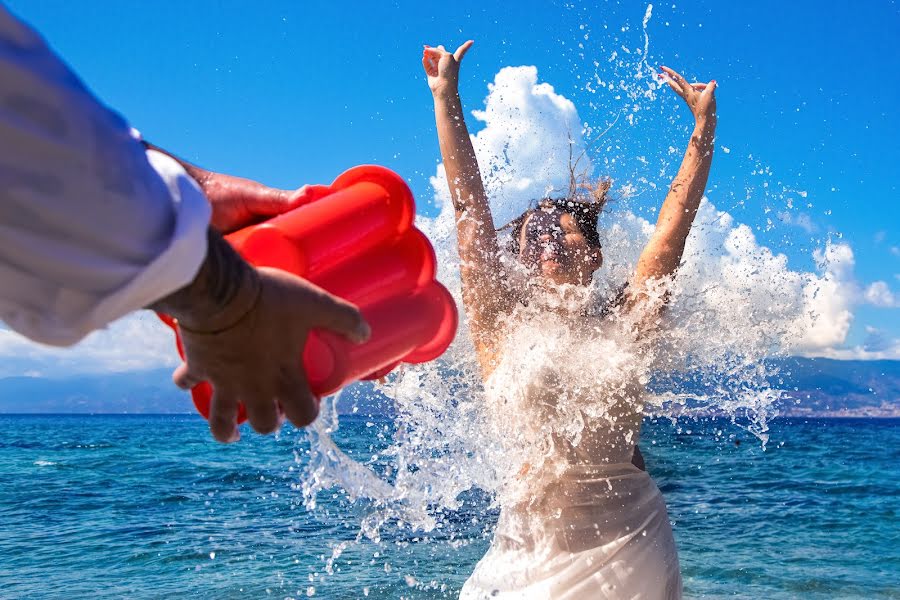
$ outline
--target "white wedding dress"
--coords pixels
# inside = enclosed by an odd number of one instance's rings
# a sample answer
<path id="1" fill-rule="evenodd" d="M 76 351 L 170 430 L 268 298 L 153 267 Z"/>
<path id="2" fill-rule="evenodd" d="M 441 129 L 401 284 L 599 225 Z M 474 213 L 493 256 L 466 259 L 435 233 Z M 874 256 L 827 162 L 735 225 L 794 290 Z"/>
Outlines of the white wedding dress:
<path id="1" fill-rule="evenodd" d="M 681 597 L 681 582 L 677 552 L 663 499 L 657 487 L 647 474 L 629 463 L 599 466 L 573 466 L 559 481 L 550 501 L 555 509 L 538 517 L 527 504 L 502 508 L 494 539 L 488 552 L 480 561 L 461 592 L 460 599 L 597 599 L 636 600 L 677 599 Z"/>
<path id="2" fill-rule="evenodd" d="M 565 599 L 668 600 L 681 598 L 682 585 L 677 552 L 663 497 L 650 476 L 630 463 L 641 422 L 643 389 L 630 366 L 640 361 L 608 340 L 598 342 L 573 339 L 571 326 L 557 331 L 542 325 L 538 330 L 513 338 L 485 386 L 485 398 L 494 436 L 503 446 L 501 462 L 508 463 L 509 477 L 499 493 L 501 510 L 492 544 L 462 589 L 460 600 L 493 599 Z M 607 356 L 601 366 L 595 358 L 585 359 L 586 355 Z M 615 380 L 620 383 L 610 386 L 602 382 Z"/>

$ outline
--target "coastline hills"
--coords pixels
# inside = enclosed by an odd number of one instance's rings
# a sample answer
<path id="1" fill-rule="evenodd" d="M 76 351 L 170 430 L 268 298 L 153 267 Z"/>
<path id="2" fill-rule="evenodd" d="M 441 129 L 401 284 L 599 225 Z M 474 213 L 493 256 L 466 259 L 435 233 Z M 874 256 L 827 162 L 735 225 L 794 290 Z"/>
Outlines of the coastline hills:
<path id="1" fill-rule="evenodd" d="M 25 376 L 0 378 L 0 414 L 168 414 L 193 413 L 193 407 L 187 394 L 173 387 L 170 368 L 145 371 L 74 376 L 62 378 L 29 377 Z M 900 361 L 840 361 L 832 359 L 791 357 L 775 360 L 782 381 L 770 383 L 788 392 L 789 399 L 783 403 L 780 413 L 786 416 L 835 417 L 900 417 Z M 370 384 L 365 383 L 350 387 L 338 404 L 339 412 L 359 412 L 365 414 L 389 414 L 392 409 L 389 401 L 375 392 Z"/>

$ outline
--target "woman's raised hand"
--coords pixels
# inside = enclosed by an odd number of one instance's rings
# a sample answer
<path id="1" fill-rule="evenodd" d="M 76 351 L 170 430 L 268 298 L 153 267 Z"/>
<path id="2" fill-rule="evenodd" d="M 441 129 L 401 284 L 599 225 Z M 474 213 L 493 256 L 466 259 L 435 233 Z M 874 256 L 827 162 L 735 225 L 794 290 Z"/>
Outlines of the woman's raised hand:
<path id="1" fill-rule="evenodd" d="M 716 118 L 716 101 L 714 93 L 717 86 L 716 80 L 705 83 L 689 83 L 677 72 L 665 66 L 660 66 L 662 72 L 660 75 L 677 94 L 683 98 L 693 114 L 698 124 L 715 124 Z"/>
<path id="2" fill-rule="evenodd" d="M 470 40 L 459 46 L 454 53 L 450 53 L 441 45 L 435 48 L 425 45 L 422 61 L 427 76 L 428 84 L 434 94 L 456 93 L 458 89 L 459 66 L 464 56 L 474 42 Z"/>

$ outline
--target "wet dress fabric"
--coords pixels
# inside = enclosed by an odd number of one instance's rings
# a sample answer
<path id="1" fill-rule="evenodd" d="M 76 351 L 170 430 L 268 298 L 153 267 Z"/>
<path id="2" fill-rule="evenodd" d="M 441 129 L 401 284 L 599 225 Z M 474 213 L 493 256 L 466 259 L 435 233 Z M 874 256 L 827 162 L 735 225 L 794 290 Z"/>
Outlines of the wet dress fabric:
<path id="1" fill-rule="evenodd" d="M 509 466 L 506 483 L 499 491 L 500 514 L 491 546 L 463 587 L 460 599 L 473 600 L 480 598 L 562 600 L 598 599 L 669 600 L 681 598 L 682 583 L 677 551 L 663 496 L 649 474 L 630 463 L 640 433 L 644 390 L 634 355 L 628 355 L 627 345 L 611 343 L 607 337 L 579 338 L 570 322 L 556 326 L 540 316 L 540 323 L 510 343 L 485 385 L 485 407 L 494 429 L 491 437 L 504 445 L 501 463 Z M 578 356 L 589 356 L 581 365 Z"/>
<path id="2" fill-rule="evenodd" d="M 537 505 L 526 503 L 502 508 L 492 544 L 463 588 L 460 598 L 466 600 L 488 598 L 511 599 L 555 599 L 562 600 L 601 599 L 668 600 L 681 598 L 681 580 L 677 552 L 664 501 L 658 488 L 647 473 L 630 464 L 571 466 L 556 482 Z"/>

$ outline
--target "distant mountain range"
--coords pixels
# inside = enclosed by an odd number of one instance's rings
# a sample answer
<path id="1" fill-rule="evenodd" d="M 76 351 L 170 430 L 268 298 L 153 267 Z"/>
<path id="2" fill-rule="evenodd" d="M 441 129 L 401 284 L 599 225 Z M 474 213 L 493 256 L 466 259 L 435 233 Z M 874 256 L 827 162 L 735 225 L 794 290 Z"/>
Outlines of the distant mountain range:
<path id="1" fill-rule="evenodd" d="M 128 413 L 145 414 L 149 413 L 166 414 L 191 412 L 192 406 L 189 395 L 175 387 L 171 379 L 172 368 L 146 371 L 75 376 L 61 379 L 25 376 L 0 378 L 0 413 Z"/>
<path id="2" fill-rule="evenodd" d="M 165 414 L 194 412 L 189 395 L 175 388 L 171 381 L 171 369 L 83 376 L 60 379 L 33 377 L 0 377 L 0 413 L 104 413 Z M 783 406 L 782 413 L 797 416 L 900 416 L 900 361 L 839 361 L 827 359 L 797 358 L 778 359 L 782 382 L 777 387 L 787 390 L 790 397 Z M 345 413 L 354 411 L 364 414 L 384 414 L 393 410 L 390 401 L 375 393 L 371 385 L 365 383 L 353 387 L 340 399 L 339 411 Z"/>
<path id="3" fill-rule="evenodd" d="M 800 416 L 859 416 L 900 417 L 900 361 L 885 360 L 871 361 L 848 361 L 824 359 L 794 358 L 778 360 L 784 382 L 777 386 L 787 391 L 790 398 L 781 410 L 785 414 Z"/>
<path id="4" fill-rule="evenodd" d="M 21 376 L 0 378 L 0 413 L 41 414 L 169 414 L 194 413 L 194 408 L 189 394 L 175 387 L 171 380 L 172 369 L 157 369 L 144 371 L 75 376 L 66 378 L 50 378 Z M 364 414 L 384 414 L 391 410 L 388 400 L 375 392 L 371 384 L 364 382 L 352 387 L 342 395 L 338 408 L 342 412 L 358 412 Z"/>

